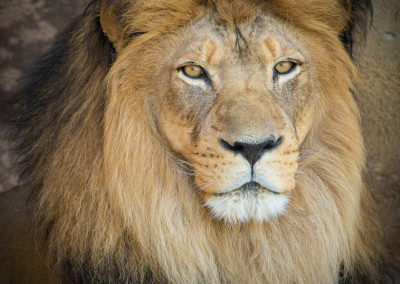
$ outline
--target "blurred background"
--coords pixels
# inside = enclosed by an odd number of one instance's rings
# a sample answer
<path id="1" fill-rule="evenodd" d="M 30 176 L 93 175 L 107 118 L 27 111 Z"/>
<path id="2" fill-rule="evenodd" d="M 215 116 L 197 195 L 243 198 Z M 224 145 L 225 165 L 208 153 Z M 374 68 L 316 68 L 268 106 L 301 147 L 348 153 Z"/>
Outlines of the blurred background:
<path id="1" fill-rule="evenodd" d="M 381 218 L 383 222 L 387 245 L 396 259 L 400 262 L 400 0 L 373 0 L 374 10 L 374 17 L 372 26 L 367 35 L 366 41 L 356 49 L 356 60 L 362 76 L 362 80 L 358 87 L 359 92 L 357 98 L 361 113 L 363 130 L 366 142 L 368 169 L 366 173 L 367 182 L 373 193 L 379 207 Z M 86 0 L 0 0 L 0 100 L 12 96 L 19 86 L 19 78 L 32 66 L 33 62 L 51 46 L 55 37 L 85 6 Z M 0 192 L 5 191 L 18 184 L 17 172 L 11 168 L 13 158 L 7 150 L 9 143 L 4 131 L 5 126 L 0 124 Z"/>

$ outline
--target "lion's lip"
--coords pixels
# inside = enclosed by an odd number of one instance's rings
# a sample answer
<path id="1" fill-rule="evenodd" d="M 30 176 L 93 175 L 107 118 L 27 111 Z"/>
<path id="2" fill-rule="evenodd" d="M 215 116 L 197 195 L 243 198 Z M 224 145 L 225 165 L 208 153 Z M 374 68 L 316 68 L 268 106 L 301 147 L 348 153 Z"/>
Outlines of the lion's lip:
<path id="1" fill-rule="evenodd" d="M 277 195 L 281 193 L 279 192 L 277 192 L 265 187 L 261 186 L 259 183 L 255 182 L 248 182 L 237 188 L 233 190 L 227 192 L 217 193 L 213 195 L 218 196 L 222 196 L 235 193 L 237 192 L 246 193 L 252 193 L 256 194 L 259 193 L 263 191 L 267 191 Z"/>

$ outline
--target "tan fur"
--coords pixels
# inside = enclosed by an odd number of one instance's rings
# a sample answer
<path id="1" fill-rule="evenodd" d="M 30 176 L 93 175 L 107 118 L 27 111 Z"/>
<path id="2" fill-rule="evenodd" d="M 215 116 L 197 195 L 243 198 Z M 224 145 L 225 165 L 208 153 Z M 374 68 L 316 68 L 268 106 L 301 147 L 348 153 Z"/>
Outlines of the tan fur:
<path id="1" fill-rule="evenodd" d="M 228 1 L 223 0 L 203 6 L 196 1 L 146 1 L 125 5 L 119 24 L 118 39 L 111 39 L 117 46 L 117 58 L 106 78 L 106 96 L 105 113 L 100 122 L 93 123 L 95 110 L 75 115 L 59 134 L 54 151 L 40 169 L 43 180 L 43 188 L 38 199 L 37 216 L 40 224 L 51 227 L 47 242 L 52 262 L 58 266 L 66 258 L 79 265 L 89 262 L 94 272 L 99 273 L 111 261 L 126 276 L 144 278 L 149 268 L 153 273 L 154 281 L 167 281 L 173 283 L 336 283 L 342 264 L 345 273 L 360 273 L 376 277 L 377 244 L 381 235 L 375 224 L 368 192 L 363 184 L 364 152 L 357 107 L 351 94 L 356 70 L 337 36 L 346 23 L 349 14 L 337 2 L 324 0 Z M 298 84 L 303 91 L 295 94 L 287 106 L 297 106 L 292 111 L 293 125 L 280 104 L 264 93 L 265 87 L 258 78 L 223 81 L 217 67 L 222 62 L 229 64 L 232 52 L 215 39 L 199 47 L 211 71 L 215 73 L 215 87 L 220 93 L 246 91 L 249 95 L 231 109 L 221 103 L 203 122 L 197 144 L 191 142 L 190 137 L 197 118 L 182 117 L 169 99 L 171 88 L 165 84 L 168 73 L 156 69 L 175 55 L 168 51 L 179 46 L 180 40 L 186 36 L 188 23 L 209 15 L 217 9 L 218 18 L 228 31 L 241 27 L 244 34 L 249 23 L 260 13 L 270 15 L 269 36 L 263 43 L 265 62 L 284 53 L 301 54 L 306 58 Z M 244 124 L 240 131 L 251 127 L 256 134 L 265 131 L 264 121 L 256 121 L 264 113 L 273 127 L 286 135 L 283 144 L 266 159 L 260 161 L 262 168 L 275 168 L 282 172 L 282 193 L 290 197 L 284 215 L 262 223 L 254 221 L 233 225 L 213 218 L 203 203 L 219 191 L 227 176 L 219 175 L 212 168 L 227 169 L 240 162 L 238 157 L 220 148 L 212 139 L 221 135 L 237 138 L 236 132 L 228 127 L 230 119 Z M 116 35 L 114 23 L 107 20 L 101 22 L 107 35 Z M 88 94 L 101 94 L 104 90 L 105 84 L 90 85 Z M 129 41 L 127 35 L 135 32 L 148 32 Z M 292 50 L 283 43 L 286 39 L 299 50 Z M 219 180 L 212 188 L 206 188 L 211 180 Z M 82 109 L 92 109 L 89 98 Z M 246 66 L 256 67 L 257 61 L 249 61 Z M 235 37 L 227 37 L 231 42 L 235 47 Z M 218 114 L 225 118 L 216 123 Z M 246 48 L 245 43 L 239 43 L 240 48 Z M 242 107 L 250 100 L 248 109 Z"/>

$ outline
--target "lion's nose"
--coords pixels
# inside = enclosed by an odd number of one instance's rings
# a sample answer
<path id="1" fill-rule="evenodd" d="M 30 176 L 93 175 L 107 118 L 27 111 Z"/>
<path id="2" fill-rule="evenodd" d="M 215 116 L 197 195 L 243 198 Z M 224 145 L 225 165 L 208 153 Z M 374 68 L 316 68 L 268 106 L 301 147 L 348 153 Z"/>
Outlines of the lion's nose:
<path id="1" fill-rule="evenodd" d="M 277 139 L 272 135 L 261 143 L 255 144 L 240 142 L 234 142 L 232 146 L 231 144 L 220 138 L 220 144 L 226 149 L 233 152 L 243 155 L 249 163 L 253 166 L 262 156 L 265 152 L 270 151 L 276 148 L 281 144 L 283 140 L 282 136 Z"/>

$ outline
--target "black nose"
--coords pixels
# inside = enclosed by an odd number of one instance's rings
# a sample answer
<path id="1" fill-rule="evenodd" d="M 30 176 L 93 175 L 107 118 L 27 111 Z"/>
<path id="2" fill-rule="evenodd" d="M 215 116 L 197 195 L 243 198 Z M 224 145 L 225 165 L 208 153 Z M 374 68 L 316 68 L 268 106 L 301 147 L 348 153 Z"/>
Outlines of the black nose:
<path id="1" fill-rule="evenodd" d="M 272 135 L 263 142 L 258 144 L 252 144 L 240 142 L 235 142 L 231 145 L 223 139 L 220 139 L 220 144 L 226 149 L 242 155 L 245 157 L 252 166 L 258 161 L 265 152 L 272 150 L 279 146 L 283 140 L 282 136 L 277 139 Z"/>

